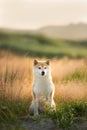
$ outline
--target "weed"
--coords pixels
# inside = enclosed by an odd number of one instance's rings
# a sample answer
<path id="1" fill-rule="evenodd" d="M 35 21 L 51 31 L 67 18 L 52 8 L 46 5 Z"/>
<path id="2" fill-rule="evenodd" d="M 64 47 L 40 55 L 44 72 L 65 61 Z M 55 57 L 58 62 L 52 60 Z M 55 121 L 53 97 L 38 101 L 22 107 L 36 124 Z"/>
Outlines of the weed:
<path id="1" fill-rule="evenodd" d="M 0 122 L 4 123 L 2 122 L 6 123 L 9 122 L 7 123 L 11 122 L 15 122 L 16 120 L 16 122 L 20 120 L 21 116 L 26 115 L 28 112 L 29 104 L 27 100 L 23 102 L 24 101 L 15 101 L 5 100 L 1 100 L 0 103 Z"/>
<path id="2" fill-rule="evenodd" d="M 87 119 L 87 102 L 79 101 L 80 102 L 75 102 L 71 103 L 71 105 L 74 111 L 74 116 L 77 117 L 86 117 Z"/>
<path id="3" fill-rule="evenodd" d="M 74 116 L 73 111 L 73 110 L 70 105 L 61 104 L 57 107 L 56 111 L 52 112 L 48 112 L 49 117 L 51 117 L 54 123 L 58 126 L 65 129 L 69 129 L 70 127 L 73 123 Z"/>

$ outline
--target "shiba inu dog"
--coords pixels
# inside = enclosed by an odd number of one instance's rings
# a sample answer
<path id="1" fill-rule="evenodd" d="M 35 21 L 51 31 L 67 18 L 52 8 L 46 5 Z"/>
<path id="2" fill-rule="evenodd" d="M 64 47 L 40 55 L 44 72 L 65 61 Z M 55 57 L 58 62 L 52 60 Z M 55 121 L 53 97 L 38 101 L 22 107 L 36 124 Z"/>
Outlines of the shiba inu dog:
<path id="1" fill-rule="evenodd" d="M 55 110 L 55 103 L 53 98 L 54 98 L 55 87 L 54 86 L 53 81 L 52 83 L 51 69 L 49 60 L 45 61 L 42 61 L 34 60 L 34 72 L 33 70 L 34 74 L 34 81 L 32 89 L 33 99 L 31 104 L 30 107 L 29 112 L 30 110 L 30 114 L 34 114 L 34 116 L 39 114 L 40 107 L 40 103 L 44 101 L 45 100 L 47 101 L 49 105 L 51 110 Z"/>

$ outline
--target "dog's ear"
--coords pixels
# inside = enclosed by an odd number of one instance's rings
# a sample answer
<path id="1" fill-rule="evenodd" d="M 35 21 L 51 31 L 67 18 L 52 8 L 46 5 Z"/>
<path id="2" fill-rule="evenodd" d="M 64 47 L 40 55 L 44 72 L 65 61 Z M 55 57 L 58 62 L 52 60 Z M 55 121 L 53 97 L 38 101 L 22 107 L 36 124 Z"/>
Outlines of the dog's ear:
<path id="1" fill-rule="evenodd" d="M 48 59 L 46 62 L 47 65 L 50 65 L 50 61 Z"/>
<path id="2" fill-rule="evenodd" d="M 35 58 L 34 63 L 35 66 L 36 64 L 37 66 L 38 62 Z"/>

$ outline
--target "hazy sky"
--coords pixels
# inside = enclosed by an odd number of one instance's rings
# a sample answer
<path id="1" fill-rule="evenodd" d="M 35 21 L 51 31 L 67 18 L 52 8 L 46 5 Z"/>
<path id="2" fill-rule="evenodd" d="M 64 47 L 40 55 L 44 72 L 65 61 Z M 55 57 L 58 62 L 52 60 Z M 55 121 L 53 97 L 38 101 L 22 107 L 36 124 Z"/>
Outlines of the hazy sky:
<path id="1" fill-rule="evenodd" d="M 62 25 L 72 23 L 85 22 L 86 24 L 87 20 L 87 0 L 0 0 L 0 27 L 14 28 L 23 29 L 35 29 L 43 26 L 54 25 Z"/>

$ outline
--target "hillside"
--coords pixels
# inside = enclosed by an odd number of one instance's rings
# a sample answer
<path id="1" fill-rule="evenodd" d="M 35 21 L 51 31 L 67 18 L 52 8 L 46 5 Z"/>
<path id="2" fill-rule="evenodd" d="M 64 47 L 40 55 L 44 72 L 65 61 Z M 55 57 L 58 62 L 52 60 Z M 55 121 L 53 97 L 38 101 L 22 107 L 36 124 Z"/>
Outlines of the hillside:
<path id="1" fill-rule="evenodd" d="M 77 24 L 72 24 L 65 26 L 49 26 L 41 28 L 37 31 L 38 33 L 46 35 L 52 37 L 54 37 L 62 39 L 77 40 L 83 40 L 87 39 L 87 24 L 81 23 Z"/>
<path id="2" fill-rule="evenodd" d="M 86 57 L 87 55 L 87 41 L 79 41 L 65 40 L 61 40 L 53 38 L 49 38 L 49 37 L 41 35 L 31 34 L 23 32 L 22 33 L 14 32 L 0 32 L 0 53 L 3 49 L 5 51 L 9 51 L 16 54 L 21 55 L 31 56 L 40 57 L 46 57 L 50 58 L 55 57 L 64 57 L 66 56 L 72 58 L 77 58 Z"/>

